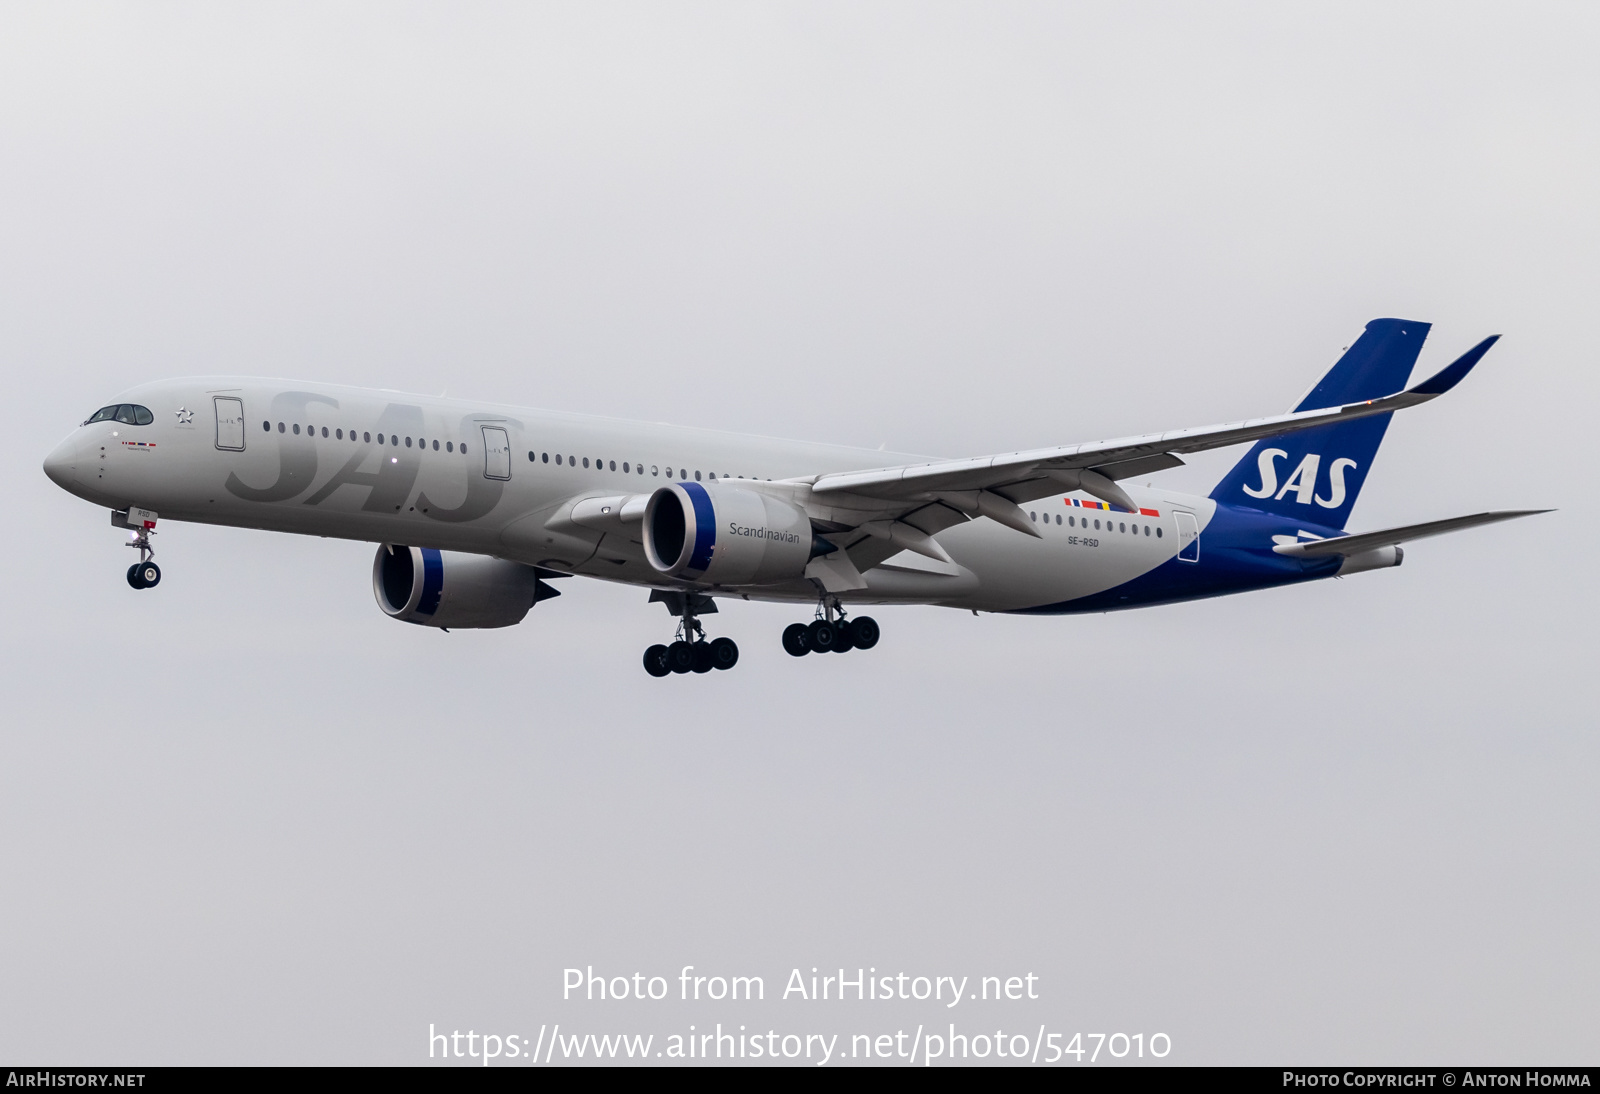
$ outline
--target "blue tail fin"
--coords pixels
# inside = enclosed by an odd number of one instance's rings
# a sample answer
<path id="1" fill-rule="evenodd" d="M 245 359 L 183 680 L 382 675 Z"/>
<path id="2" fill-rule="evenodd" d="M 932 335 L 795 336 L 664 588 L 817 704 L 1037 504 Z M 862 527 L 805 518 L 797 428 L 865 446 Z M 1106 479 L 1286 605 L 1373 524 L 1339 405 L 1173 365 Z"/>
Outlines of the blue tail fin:
<path id="1" fill-rule="evenodd" d="M 1384 414 L 1258 441 L 1210 494 L 1219 503 L 1246 506 L 1342 530 L 1345 526 L 1392 416 Z M 1373 399 L 1404 390 L 1431 324 L 1395 319 L 1375 319 L 1294 410 L 1305 411 Z"/>

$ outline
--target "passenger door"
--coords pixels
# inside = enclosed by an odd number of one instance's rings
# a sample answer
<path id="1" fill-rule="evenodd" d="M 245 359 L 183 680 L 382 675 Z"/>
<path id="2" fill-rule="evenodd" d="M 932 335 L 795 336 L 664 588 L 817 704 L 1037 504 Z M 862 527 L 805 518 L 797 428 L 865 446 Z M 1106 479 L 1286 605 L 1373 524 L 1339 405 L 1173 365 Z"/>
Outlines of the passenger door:
<path id="1" fill-rule="evenodd" d="M 1178 560 L 1196 564 L 1199 560 L 1199 530 L 1196 516 L 1190 512 L 1174 511 L 1180 544 L 1180 549 L 1177 555 Z"/>
<path id="2" fill-rule="evenodd" d="M 227 397 L 213 397 L 216 420 L 216 435 L 215 445 L 217 449 L 231 451 L 242 451 L 245 447 L 245 426 L 241 399 Z"/>
<path id="3" fill-rule="evenodd" d="M 481 429 L 484 443 L 485 457 L 485 478 L 507 481 L 510 477 L 511 457 L 507 432 L 504 428 L 485 426 Z"/>

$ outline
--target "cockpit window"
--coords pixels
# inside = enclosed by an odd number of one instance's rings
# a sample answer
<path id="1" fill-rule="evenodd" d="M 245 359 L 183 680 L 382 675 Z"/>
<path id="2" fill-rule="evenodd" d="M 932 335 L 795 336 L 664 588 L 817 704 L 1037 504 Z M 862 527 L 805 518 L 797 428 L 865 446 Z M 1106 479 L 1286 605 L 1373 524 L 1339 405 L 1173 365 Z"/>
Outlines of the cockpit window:
<path id="1" fill-rule="evenodd" d="M 116 421 L 123 424 L 134 425 L 148 425 L 154 422 L 154 416 L 148 408 L 132 404 L 120 404 L 104 407 L 99 410 L 84 423 L 85 425 L 105 421 Z"/>

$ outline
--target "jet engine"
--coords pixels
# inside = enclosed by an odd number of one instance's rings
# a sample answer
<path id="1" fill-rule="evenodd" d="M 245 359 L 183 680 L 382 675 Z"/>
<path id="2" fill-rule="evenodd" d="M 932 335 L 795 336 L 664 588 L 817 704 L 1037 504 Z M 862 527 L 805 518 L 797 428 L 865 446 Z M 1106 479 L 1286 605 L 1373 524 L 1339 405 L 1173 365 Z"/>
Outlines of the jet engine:
<path id="1" fill-rule="evenodd" d="M 816 540 L 807 514 L 783 500 L 731 485 L 682 482 L 657 489 L 648 502 L 644 517 L 644 547 L 649 564 L 661 574 L 726 586 L 773 584 L 801 577 L 810 558 L 835 549 L 833 545 Z"/>
<path id="2" fill-rule="evenodd" d="M 386 544 L 378 549 L 373 568 L 374 593 L 382 611 L 400 621 L 442 628 L 496 628 L 519 624 L 536 601 L 560 594 L 539 579 L 533 567 L 481 555 Z"/>

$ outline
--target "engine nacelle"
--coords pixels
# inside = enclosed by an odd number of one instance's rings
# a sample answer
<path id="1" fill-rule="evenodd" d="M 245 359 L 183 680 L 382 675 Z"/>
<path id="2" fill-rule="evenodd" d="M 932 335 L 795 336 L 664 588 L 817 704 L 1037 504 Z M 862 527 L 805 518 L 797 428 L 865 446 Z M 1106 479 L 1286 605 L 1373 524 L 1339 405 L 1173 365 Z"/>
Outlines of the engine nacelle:
<path id="1" fill-rule="evenodd" d="M 645 510 L 643 536 L 646 556 L 654 569 L 665 575 L 727 586 L 771 584 L 801 578 L 808 562 L 816 553 L 810 519 L 801 511 L 783 500 L 732 485 L 681 482 L 655 490 Z"/>
<path id="2" fill-rule="evenodd" d="M 374 591 L 380 608 L 391 617 L 404 622 L 444 628 L 496 628 L 519 624 L 536 601 L 558 593 L 538 580 L 534 567 L 481 555 L 395 545 L 378 549 L 373 568 Z"/>

